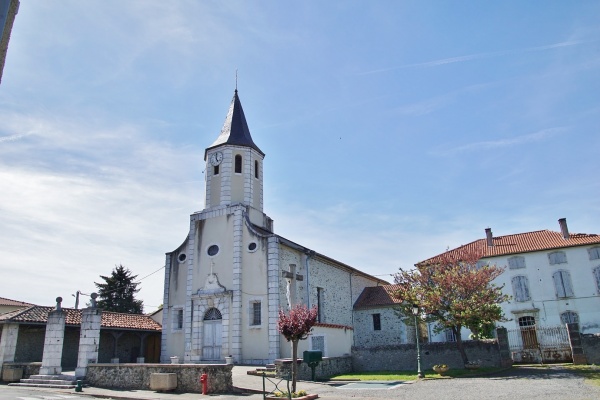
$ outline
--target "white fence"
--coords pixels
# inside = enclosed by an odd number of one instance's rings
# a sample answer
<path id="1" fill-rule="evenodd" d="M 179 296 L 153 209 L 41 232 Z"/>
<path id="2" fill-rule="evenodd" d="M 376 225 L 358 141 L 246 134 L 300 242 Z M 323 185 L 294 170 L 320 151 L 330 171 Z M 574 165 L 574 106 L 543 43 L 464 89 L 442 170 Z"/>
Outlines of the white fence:
<path id="1" fill-rule="evenodd" d="M 508 336 L 509 346 L 514 363 L 540 363 L 563 362 L 572 362 L 571 348 L 566 326 L 542 327 L 532 326 L 512 330 L 508 330 Z"/>

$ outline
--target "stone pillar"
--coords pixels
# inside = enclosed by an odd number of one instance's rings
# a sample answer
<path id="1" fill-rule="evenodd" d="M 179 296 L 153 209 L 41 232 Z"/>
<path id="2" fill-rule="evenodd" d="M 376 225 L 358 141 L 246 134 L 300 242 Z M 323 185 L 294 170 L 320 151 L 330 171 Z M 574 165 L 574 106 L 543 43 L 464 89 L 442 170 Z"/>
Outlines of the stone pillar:
<path id="1" fill-rule="evenodd" d="M 48 314 L 48 319 L 46 328 L 44 345 L 42 363 L 40 370 L 40 375 L 56 375 L 61 374 L 62 370 L 61 364 L 62 358 L 62 353 L 64 341 L 64 333 L 66 316 L 66 312 L 62 310 L 61 306 L 62 298 L 57 296 L 56 300 L 57 304 L 55 309 Z"/>
<path id="2" fill-rule="evenodd" d="M 3 324 L 0 346 L 0 365 L 6 362 L 14 362 L 15 355 L 19 329 L 19 324 Z"/>
<path id="3" fill-rule="evenodd" d="M 587 364 L 587 358 L 584 354 L 582 344 L 581 335 L 579 331 L 579 327 L 577 323 L 568 323 L 567 328 L 572 354 L 573 364 Z"/>
<path id="4" fill-rule="evenodd" d="M 496 333 L 498 344 L 500 357 L 500 361 L 501 367 L 508 367 L 512 366 L 513 362 L 511 355 L 508 338 L 508 333 L 506 327 L 500 327 L 496 329 Z"/>
<path id="5" fill-rule="evenodd" d="M 89 363 L 98 363 L 98 353 L 100 337 L 102 311 L 96 308 L 96 293 L 91 293 L 92 302 L 92 306 L 82 310 L 79 346 L 77 366 L 75 373 L 77 377 L 85 377 L 87 373 L 87 367 Z"/>

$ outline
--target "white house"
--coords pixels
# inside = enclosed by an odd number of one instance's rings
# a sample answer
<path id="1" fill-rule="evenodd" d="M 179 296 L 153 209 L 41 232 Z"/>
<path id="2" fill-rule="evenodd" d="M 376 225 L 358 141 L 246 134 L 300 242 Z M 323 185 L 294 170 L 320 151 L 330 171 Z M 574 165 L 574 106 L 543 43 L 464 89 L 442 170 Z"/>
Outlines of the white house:
<path id="1" fill-rule="evenodd" d="M 265 155 L 253 140 L 236 90 L 220 134 L 205 151 L 206 172 L 205 209 L 190 215 L 190 230 L 179 247 L 166 254 L 163 325 L 161 357 L 165 363 L 172 355 L 187 363 L 222 360 L 231 355 L 236 363 L 268 363 L 278 358 L 289 356 L 290 346 L 277 331 L 278 311 L 294 304 L 317 305 L 319 310 L 319 322 L 310 339 L 300 343 L 299 351 L 310 349 L 322 350 L 325 356 L 340 356 L 349 353 L 353 340 L 353 305 L 364 288 L 387 283 L 274 233 L 273 221 L 263 211 L 263 171 Z"/>
<path id="2" fill-rule="evenodd" d="M 491 229 L 485 229 L 486 237 L 448 251 L 448 253 L 470 250 L 482 252 L 481 263 L 506 267 L 505 272 L 496 279 L 495 284 L 504 285 L 504 292 L 514 297 L 511 301 L 501 305 L 505 314 L 511 321 L 502 324 L 506 327 L 515 329 L 530 326 L 546 327 L 562 325 L 568 322 L 577 322 L 582 333 L 600 333 L 600 236 L 595 234 L 570 233 L 565 219 L 559 219 L 560 232 L 545 230 L 499 236 L 493 236 Z M 422 262 L 425 263 L 436 258 L 436 256 Z"/>

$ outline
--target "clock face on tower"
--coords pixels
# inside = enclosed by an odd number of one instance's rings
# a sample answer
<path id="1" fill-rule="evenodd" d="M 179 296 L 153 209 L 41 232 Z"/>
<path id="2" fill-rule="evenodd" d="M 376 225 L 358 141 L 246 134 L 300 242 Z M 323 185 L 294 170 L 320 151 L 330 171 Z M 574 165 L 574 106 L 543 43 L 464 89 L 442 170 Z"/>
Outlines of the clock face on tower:
<path id="1" fill-rule="evenodd" d="M 216 152 L 212 154 L 210 158 L 210 163 L 214 166 L 216 166 L 220 164 L 223 158 L 223 154 L 220 152 Z"/>

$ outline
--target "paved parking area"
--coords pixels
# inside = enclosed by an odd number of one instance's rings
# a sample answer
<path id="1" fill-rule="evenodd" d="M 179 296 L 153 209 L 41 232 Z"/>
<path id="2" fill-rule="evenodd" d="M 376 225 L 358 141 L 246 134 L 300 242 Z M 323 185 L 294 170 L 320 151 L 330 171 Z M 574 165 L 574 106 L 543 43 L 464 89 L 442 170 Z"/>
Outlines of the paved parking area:
<path id="1" fill-rule="evenodd" d="M 384 399 L 417 399 L 504 400 L 528 399 L 539 400 L 583 400 L 600 399 L 600 387 L 585 383 L 583 378 L 560 366 L 553 366 L 544 368 L 526 367 L 514 368 L 495 375 L 455 379 L 436 379 L 407 382 L 398 381 L 388 382 L 334 382 L 318 383 L 299 381 L 298 388 L 313 393 L 317 393 L 321 399 L 336 400 L 361 399 L 365 400 Z M 255 392 L 262 389 L 262 378 L 245 374 L 250 367 L 235 366 L 233 370 L 234 387 L 250 389 L 253 393 L 203 396 L 197 393 L 162 393 L 140 390 L 117 390 L 97 388 L 85 388 L 83 393 L 75 393 L 71 390 L 35 390 L 0 385 L 0 400 L 11 399 L 27 400 L 92 398 L 146 400 L 196 400 L 204 398 L 216 398 L 224 400 L 247 399 L 259 400 L 263 396 Z"/>

